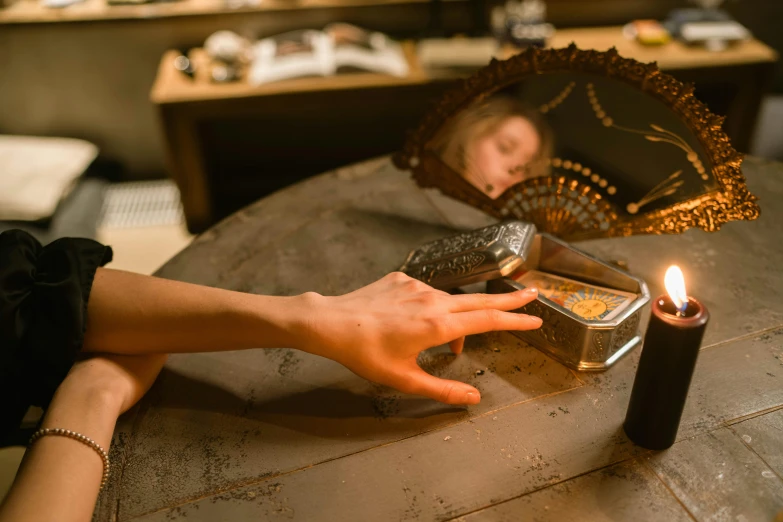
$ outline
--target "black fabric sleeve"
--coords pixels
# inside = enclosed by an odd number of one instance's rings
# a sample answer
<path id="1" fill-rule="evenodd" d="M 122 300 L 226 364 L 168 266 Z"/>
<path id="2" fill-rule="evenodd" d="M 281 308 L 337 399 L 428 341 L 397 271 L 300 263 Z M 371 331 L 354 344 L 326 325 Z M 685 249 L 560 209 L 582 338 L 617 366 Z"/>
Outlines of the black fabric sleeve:
<path id="1" fill-rule="evenodd" d="M 87 304 L 97 268 L 111 261 L 112 249 L 89 239 L 60 239 L 44 247 L 28 233 L 18 230 L 0 232 L 0 405 L 0 441 L 16 431 L 29 405 L 47 407 L 55 391 L 68 372 L 81 349 L 86 326 Z"/>

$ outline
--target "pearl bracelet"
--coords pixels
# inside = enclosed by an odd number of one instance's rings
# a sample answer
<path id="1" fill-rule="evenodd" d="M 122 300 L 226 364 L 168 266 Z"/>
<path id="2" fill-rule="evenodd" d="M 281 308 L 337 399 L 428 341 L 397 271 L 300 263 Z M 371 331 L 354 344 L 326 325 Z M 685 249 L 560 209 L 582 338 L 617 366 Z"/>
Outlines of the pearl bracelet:
<path id="1" fill-rule="evenodd" d="M 42 437 L 49 435 L 66 437 L 80 442 L 88 446 L 97 452 L 102 460 L 103 464 L 103 473 L 100 488 L 101 490 L 106 484 L 109 477 L 110 466 L 109 457 L 106 451 L 97 443 L 91 439 L 79 433 L 69 430 L 59 428 L 55 429 L 41 429 L 34 433 L 31 438 L 29 444 L 30 445 Z"/>

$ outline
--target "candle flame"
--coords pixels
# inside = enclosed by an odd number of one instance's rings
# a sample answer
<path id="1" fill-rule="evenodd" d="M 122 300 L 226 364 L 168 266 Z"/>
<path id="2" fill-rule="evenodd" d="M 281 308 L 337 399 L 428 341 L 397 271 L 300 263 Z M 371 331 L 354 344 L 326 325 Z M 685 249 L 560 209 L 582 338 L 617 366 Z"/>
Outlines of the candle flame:
<path id="1" fill-rule="evenodd" d="M 680 313 L 684 312 L 687 308 L 688 304 L 688 299 L 686 291 L 683 273 L 679 267 L 674 264 L 667 269 L 665 276 L 665 287 L 675 306 Z"/>

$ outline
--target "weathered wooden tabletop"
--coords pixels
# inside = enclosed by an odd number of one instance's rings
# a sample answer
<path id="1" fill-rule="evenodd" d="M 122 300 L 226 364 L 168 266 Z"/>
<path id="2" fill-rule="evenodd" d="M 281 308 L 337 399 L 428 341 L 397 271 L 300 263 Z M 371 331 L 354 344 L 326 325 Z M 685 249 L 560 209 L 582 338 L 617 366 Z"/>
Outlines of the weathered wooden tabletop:
<path id="1" fill-rule="evenodd" d="M 443 347 L 426 352 L 421 364 L 434 374 L 471 383 L 482 391 L 482 404 L 468 408 L 449 407 L 373 385 L 328 360 L 287 349 L 261 350 L 174 356 L 142 404 L 120 420 L 112 451 L 115 467 L 111 485 L 99 502 L 95 518 L 108 521 L 377 520 L 723 520 L 772 521 L 783 504 L 783 165 L 747 159 L 744 167 L 751 190 L 761 198 L 762 214 L 757 222 L 731 223 L 714 235 L 695 230 L 680 236 L 635 237 L 582 243 L 578 246 L 604 259 L 625 259 L 631 271 L 647 280 L 653 296 L 661 294 L 664 269 L 674 261 L 684 267 L 690 290 L 712 313 L 676 444 L 670 450 L 656 453 L 638 449 L 623 435 L 622 425 L 640 351 L 636 350 L 604 374 L 573 372 L 512 336 L 501 332 L 469 338 L 463 355 L 455 357 Z M 288 296 L 308 291 L 337 295 L 367 284 L 399 267 L 412 247 L 460 229 L 486 225 L 486 217 L 435 193 L 421 190 L 383 158 L 320 176 L 264 199 L 209 230 L 159 271 L 163 277 L 247 292 Z"/>

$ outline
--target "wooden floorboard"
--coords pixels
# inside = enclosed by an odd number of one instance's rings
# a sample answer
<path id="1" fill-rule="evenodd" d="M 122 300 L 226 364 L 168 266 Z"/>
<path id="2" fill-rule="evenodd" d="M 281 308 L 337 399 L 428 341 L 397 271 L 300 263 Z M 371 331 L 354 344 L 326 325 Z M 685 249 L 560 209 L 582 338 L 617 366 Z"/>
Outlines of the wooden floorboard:
<path id="1" fill-rule="evenodd" d="M 731 430 L 742 440 L 745 445 L 762 459 L 778 477 L 783 478 L 783 409 L 753 418 L 731 426 Z M 783 505 L 780 510 L 783 511 Z"/>
<path id="2" fill-rule="evenodd" d="M 637 357 L 623 359 L 618 367 L 582 387 L 554 395 L 547 396 L 405 440 L 243 487 L 140 519 L 146 521 L 168 520 L 187 516 L 188 520 L 210 520 L 228 510 L 239 519 L 265 516 L 270 506 L 260 500 L 270 483 L 281 489 L 274 502 L 283 501 L 295 520 L 416 520 L 439 520 L 452 518 L 639 455 L 642 451 L 629 442 L 621 430 Z M 680 440 L 718 429 L 729 419 L 783 403 L 783 375 L 769 377 L 769 366 L 779 364 L 780 349 L 774 339 L 764 336 L 704 351 L 697 364 L 692 393 L 683 417 Z"/>
<path id="3" fill-rule="evenodd" d="M 783 508 L 783 481 L 757 454 L 752 451 L 728 428 L 723 428 L 679 443 L 669 450 L 648 458 L 648 463 L 698 521 L 725 520 L 772 521 Z"/>
<path id="4" fill-rule="evenodd" d="M 568 521 L 601 522 L 628 521 L 643 522 L 647 521 L 688 522 L 693 520 L 684 508 L 650 469 L 636 458 L 561 483 L 507 502 L 458 518 L 454 522 L 517 522 L 521 520 L 532 522 L 550 522 Z"/>

